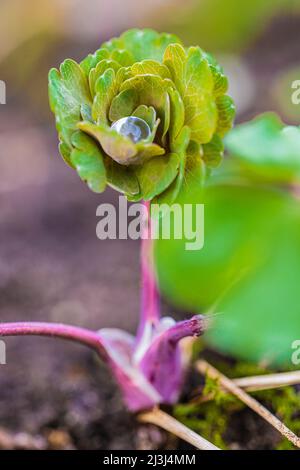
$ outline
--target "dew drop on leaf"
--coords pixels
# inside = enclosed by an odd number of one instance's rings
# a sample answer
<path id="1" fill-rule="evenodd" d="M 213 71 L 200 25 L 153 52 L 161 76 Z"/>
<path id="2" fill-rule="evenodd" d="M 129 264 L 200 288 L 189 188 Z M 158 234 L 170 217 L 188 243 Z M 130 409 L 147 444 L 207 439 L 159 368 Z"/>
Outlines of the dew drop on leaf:
<path id="1" fill-rule="evenodd" d="M 133 116 L 129 116 L 120 119 L 113 123 L 114 124 L 110 127 L 115 130 L 120 134 L 124 136 L 128 137 L 135 143 L 146 139 L 150 137 L 151 131 L 149 126 L 143 119 Z"/>

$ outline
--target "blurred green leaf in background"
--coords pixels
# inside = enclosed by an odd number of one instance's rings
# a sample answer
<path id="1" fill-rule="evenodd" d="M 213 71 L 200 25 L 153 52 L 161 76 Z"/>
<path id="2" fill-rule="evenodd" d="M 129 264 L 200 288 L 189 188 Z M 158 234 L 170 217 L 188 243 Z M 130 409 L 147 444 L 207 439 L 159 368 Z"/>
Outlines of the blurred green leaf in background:
<path id="1" fill-rule="evenodd" d="M 235 159 L 235 163 L 240 165 L 246 172 L 261 179 L 263 178 L 269 181 L 273 181 L 284 183 L 300 181 L 300 127 L 292 126 L 284 126 L 278 117 L 275 114 L 267 113 L 250 122 L 245 125 L 236 127 L 228 136 L 226 140 L 228 150 Z"/>
<path id="2" fill-rule="evenodd" d="M 200 43 L 202 47 L 212 51 L 238 52 L 246 47 L 265 29 L 266 25 L 272 18 L 281 13 L 290 13 L 300 10 L 300 6 L 298 0 L 245 0 L 242 2 L 239 0 L 196 0 L 187 3 L 184 7 L 180 3 L 181 14 L 175 14 L 164 17 L 163 21 L 164 25 L 169 25 L 169 29 L 182 37 L 184 42 L 189 44 Z"/>
<path id="3" fill-rule="evenodd" d="M 243 359 L 268 362 L 279 365 L 291 365 L 292 342 L 300 337 L 300 203 L 297 197 L 297 184 L 299 180 L 300 158 L 300 129 L 296 127 L 285 127 L 274 114 L 266 114 L 255 120 L 237 127 L 230 132 L 227 139 L 227 149 L 230 155 L 216 175 L 211 179 L 202 193 L 197 187 L 182 197 L 181 203 L 205 203 L 205 247 L 198 251 L 186 251 L 185 246 L 186 240 L 159 240 L 156 245 L 156 257 L 161 288 L 167 297 L 179 307 L 199 312 L 217 312 L 213 327 L 206 336 L 206 340 L 218 350 Z"/>

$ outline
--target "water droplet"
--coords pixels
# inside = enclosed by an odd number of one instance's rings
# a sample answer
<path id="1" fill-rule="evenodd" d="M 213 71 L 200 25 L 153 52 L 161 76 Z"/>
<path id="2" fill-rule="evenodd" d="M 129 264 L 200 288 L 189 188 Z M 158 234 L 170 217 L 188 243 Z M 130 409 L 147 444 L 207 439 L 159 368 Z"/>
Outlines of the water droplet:
<path id="1" fill-rule="evenodd" d="M 113 123 L 114 124 L 110 127 L 115 130 L 120 134 L 130 138 L 135 144 L 140 141 L 148 138 L 151 134 L 151 130 L 148 124 L 143 119 L 133 116 L 129 116 L 120 119 Z"/>

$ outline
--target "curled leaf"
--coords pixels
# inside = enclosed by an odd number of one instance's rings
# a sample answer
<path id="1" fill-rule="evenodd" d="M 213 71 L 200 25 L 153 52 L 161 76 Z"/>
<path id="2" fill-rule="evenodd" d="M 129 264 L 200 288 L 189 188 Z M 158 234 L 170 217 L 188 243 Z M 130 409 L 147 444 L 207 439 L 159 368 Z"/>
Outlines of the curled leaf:
<path id="1" fill-rule="evenodd" d="M 134 89 L 127 89 L 118 94 L 112 101 L 110 108 L 109 114 L 109 118 L 111 122 L 118 120 L 124 117 L 132 115 L 134 110 L 137 105 L 137 99 L 138 101 L 137 95 Z"/>
<path id="2" fill-rule="evenodd" d="M 171 152 L 170 154 L 153 158 L 148 161 L 144 164 L 136 168 L 135 172 L 138 179 L 141 190 L 141 195 L 144 200 L 149 200 L 161 193 L 170 185 L 175 178 L 178 172 L 179 162 L 179 156 Z"/>
<path id="3" fill-rule="evenodd" d="M 115 130 L 105 126 L 101 125 L 97 125 L 87 122 L 78 122 L 78 128 L 92 136 L 100 143 L 106 154 L 122 165 L 129 164 L 131 158 L 135 156 L 137 152 L 137 148 L 135 144 L 128 138 L 119 134 Z"/>
<path id="4" fill-rule="evenodd" d="M 104 191 L 106 184 L 106 172 L 103 160 L 103 157 L 99 148 L 92 139 L 82 132 L 78 131 L 72 136 L 72 143 L 75 147 L 72 151 L 70 157 L 72 164 L 76 169 L 81 179 L 86 182 L 92 191 L 99 193 Z"/>

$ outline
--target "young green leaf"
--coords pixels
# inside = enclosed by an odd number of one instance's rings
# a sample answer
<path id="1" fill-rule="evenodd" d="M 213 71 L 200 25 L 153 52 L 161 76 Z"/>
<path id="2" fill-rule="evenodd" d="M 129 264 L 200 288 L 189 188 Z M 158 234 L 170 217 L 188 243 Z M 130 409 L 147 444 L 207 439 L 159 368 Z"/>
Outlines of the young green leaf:
<path id="1" fill-rule="evenodd" d="M 96 83 L 95 88 L 96 96 L 95 96 L 92 108 L 92 116 L 93 120 L 99 124 L 108 124 L 108 114 L 110 105 L 113 98 L 117 92 L 117 84 L 116 77 L 115 73 L 113 69 L 107 69 L 98 79 Z"/>
<path id="2" fill-rule="evenodd" d="M 166 78 L 171 79 L 171 75 L 169 69 L 164 65 L 156 61 L 147 59 L 140 62 L 138 62 L 132 65 L 131 71 L 134 76 L 137 75 L 143 75 L 148 74 L 157 75 L 163 78 Z"/>
<path id="3" fill-rule="evenodd" d="M 169 89 L 170 105 L 170 124 L 169 128 L 170 140 L 171 144 L 177 137 L 184 124 L 185 116 L 185 111 L 183 102 L 181 97 L 179 93 L 176 89 Z"/>
<path id="4" fill-rule="evenodd" d="M 71 148 L 71 136 L 76 130 L 76 125 L 80 118 L 80 112 L 82 104 L 91 105 L 91 99 L 87 81 L 79 65 L 73 60 L 68 59 L 60 66 L 60 72 L 53 68 L 49 73 L 49 94 L 50 106 L 56 117 L 56 123 L 59 134 L 61 140 Z"/>
<path id="5" fill-rule="evenodd" d="M 157 196 L 154 202 L 160 204 L 172 204 L 177 197 L 182 187 L 184 179 L 185 172 L 186 158 L 186 154 L 189 143 L 191 132 L 189 128 L 187 126 L 183 127 L 172 148 L 172 151 L 178 155 L 179 163 L 179 170 L 175 180 L 169 186 L 164 192 Z"/>
<path id="6" fill-rule="evenodd" d="M 141 143 L 137 145 L 138 152 L 135 158 L 135 163 L 139 165 L 143 164 L 146 160 L 148 160 L 153 157 L 156 156 L 164 155 L 165 153 L 165 149 L 154 143 L 147 143 L 145 144 Z"/>
<path id="7" fill-rule="evenodd" d="M 138 99 L 137 92 L 133 89 L 127 89 L 118 94 L 112 101 L 109 112 L 109 118 L 111 122 L 116 121 L 124 117 L 130 116 L 133 112 L 137 105 Z"/>
<path id="8" fill-rule="evenodd" d="M 192 132 L 192 137 L 203 143 L 209 142 L 216 128 L 218 119 L 217 108 L 213 96 L 214 82 L 212 73 L 208 62 L 200 49 L 194 47 L 189 49 L 187 54 L 181 46 L 176 44 L 171 44 L 167 49 L 164 56 L 164 63 L 169 69 L 171 73 L 172 79 L 181 95 L 185 110 L 185 124 L 191 128 Z"/>
<path id="9" fill-rule="evenodd" d="M 169 99 L 167 95 L 167 91 L 172 84 L 170 80 L 162 78 L 156 75 L 147 74 L 145 75 L 139 75 L 127 80 L 122 84 L 120 89 L 123 90 L 132 89 L 136 91 L 140 105 L 146 105 L 155 108 L 158 118 L 159 116 L 160 122 L 159 130 L 161 137 L 165 135 L 168 128 L 170 116 L 169 115 L 170 110 L 169 107 Z"/>
<path id="10" fill-rule="evenodd" d="M 74 168 L 74 165 L 72 163 L 70 158 L 71 154 L 71 149 L 66 143 L 62 142 L 60 142 L 58 147 L 59 149 L 60 154 L 67 165 L 68 165 L 73 168 Z"/>
<path id="11" fill-rule="evenodd" d="M 118 63 L 112 60 L 111 60 L 106 59 L 99 62 L 96 67 L 91 70 L 89 74 L 89 85 L 92 96 L 94 97 L 94 96 L 96 92 L 96 84 L 99 78 L 104 74 L 106 70 L 111 69 L 115 72 L 115 75 L 121 67 Z"/>
<path id="12" fill-rule="evenodd" d="M 110 52 L 120 49 L 124 49 L 131 53 L 134 58 L 134 62 L 138 62 L 147 59 L 155 60 L 161 62 L 165 50 L 168 45 L 174 43 L 180 43 L 180 40 L 174 35 L 164 33 L 160 34 L 153 30 L 149 29 L 140 30 L 136 29 L 132 29 L 122 34 L 119 38 L 115 38 L 103 44 L 102 47 L 107 48 Z"/>
<path id="13" fill-rule="evenodd" d="M 165 190 L 172 182 L 175 178 L 178 172 L 179 162 L 179 158 L 177 154 L 172 153 L 167 155 L 152 158 L 143 165 L 136 167 L 135 172 L 138 179 L 141 191 L 141 195 L 144 200 L 150 200 Z"/>
<path id="14" fill-rule="evenodd" d="M 110 158 L 106 158 L 105 162 L 106 164 L 107 182 L 110 186 L 116 190 L 129 196 L 139 196 L 140 190 L 138 181 L 133 169 L 130 167 L 122 166 L 120 165 Z"/>
<path id="15" fill-rule="evenodd" d="M 128 138 L 124 136 L 119 134 L 113 129 L 107 126 L 96 125 L 89 122 L 78 122 L 78 128 L 83 131 L 95 138 L 99 142 L 106 154 L 113 158 L 117 162 L 125 165 L 129 163 L 132 158 L 136 155 L 138 150 L 136 145 Z"/>
<path id="16" fill-rule="evenodd" d="M 233 101 L 231 97 L 227 95 L 224 95 L 217 97 L 216 102 L 218 113 L 218 121 L 216 131 L 216 133 L 222 137 L 224 137 L 227 132 L 231 129 L 233 120 L 235 115 L 235 106 Z"/>
<path id="17" fill-rule="evenodd" d="M 156 122 L 156 113 L 155 109 L 151 106 L 150 106 L 141 105 L 136 108 L 132 114 L 132 115 L 144 120 L 149 126 L 152 132 Z"/>
<path id="18" fill-rule="evenodd" d="M 121 50 L 113 50 L 111 53 L 111 59 L 117 62 L 122 66 L 124 67 L 128 67 L 134 64 L 134 58 L 132 54 L 127 50 L 123 49 L 119 49 Z"/>
<path id="19" fill-rule="evenodd" d="M 80 65 L 82 69 L 86 76 L 87 77 L 89 77 L 89 74 L 92 69 L 96 67 L 99 62 L 105 59 L 108 59 L 110 54 L 108 50 L 103 48 L 100 48 L 92 54 L 89 54 L 85 59 L 81 61 Z"/>
<path id="20" fill-rule="evenodd" d="M 203 155 L 203 160 L 209 168 L 213 168 L 218 167 L 222 159 L 224 151 L 224 145 L 222 139 L 216 134 L 215 134 L 210 142 L 202 145 Z"/>
<path id="21" fill-rule="evenodd" d="M 81 179 L 86 182 L 90 189 L 95 192 L 100 193 L 104 191 L 106 186 L 106 172 L 103 160 L 103 157 L 99 148 L 95 142 L 88 136 L 82 132 L 78 131 L 72 135 L 72 143 L 75 148 L 72 151 L 70 157 L 72 164 L 76 169 Z"/>

